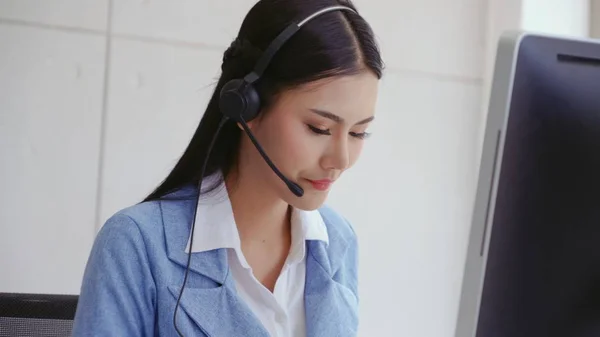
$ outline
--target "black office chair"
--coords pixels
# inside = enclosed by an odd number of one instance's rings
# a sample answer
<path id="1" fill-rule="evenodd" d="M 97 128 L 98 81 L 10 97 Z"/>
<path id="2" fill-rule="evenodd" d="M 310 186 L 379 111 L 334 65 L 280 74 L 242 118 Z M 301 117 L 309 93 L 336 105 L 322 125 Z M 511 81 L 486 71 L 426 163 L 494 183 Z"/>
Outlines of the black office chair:
<path id="1" fill-rule="evenodd" d="M 71 336 L 73 321 L 77 305 L 78 296 L 72 295 L 38 294 L 10 293 L 0 293 L 0 337 L 64 337 Z"/>

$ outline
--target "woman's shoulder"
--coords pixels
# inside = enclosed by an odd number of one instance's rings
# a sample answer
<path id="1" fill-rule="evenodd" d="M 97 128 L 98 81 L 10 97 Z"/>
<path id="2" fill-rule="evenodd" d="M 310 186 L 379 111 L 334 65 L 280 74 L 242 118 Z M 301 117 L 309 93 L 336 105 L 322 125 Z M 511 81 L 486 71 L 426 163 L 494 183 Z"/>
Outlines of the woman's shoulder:
<path id="1" fill-rule="evenodd" d="M 133 235 L 145 237 L 161 236 L 164 235 L 164 228 L 172 223 L 185 223 L 184 219 L 188 217 L 191 213 L 191 208 L 195 198 L 188 189 L 180 189 L 162 198 L 155 200 L 145 201 L 120 209 L 107 218 L 100 230 L 99 235 L 109 232 L 118 232 L 124 235 Z"/>
<path id="2" fill-rule="evenodd" d="M 119 257 L 119 252 L 134 250 L 142 252 L 147 249 L 146 242 L 159 240 L 163 233 L 161 219 L 160 208 L 157 202 L 144 202 L 134 205 L 126 207 L 115 212 L 105 220 L 95 237 L 93 253 L 100 256 L 109 252 Z M 96 251 L 99 247 L 101 250 Z"/>

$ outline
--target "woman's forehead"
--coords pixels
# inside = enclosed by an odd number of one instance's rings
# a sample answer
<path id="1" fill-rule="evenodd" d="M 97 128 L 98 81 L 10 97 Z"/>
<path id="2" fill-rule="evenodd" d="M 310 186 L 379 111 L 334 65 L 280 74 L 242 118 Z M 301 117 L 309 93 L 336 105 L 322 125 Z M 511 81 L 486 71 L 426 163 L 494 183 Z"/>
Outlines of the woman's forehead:
<path id="1" fill-rule="evenodd" d="M 375 75 L 369 72 L 362 72 L 354 75 L 334 77 L 318 80 L 285 92 L 280 97 L 280 103 L 284 105 L 293 104 L 308 109 L 316 109 L 330 112 L 335 114 L 354 115 L 358 118 L 373 114 L 377 98 L 379 81 Z"/>

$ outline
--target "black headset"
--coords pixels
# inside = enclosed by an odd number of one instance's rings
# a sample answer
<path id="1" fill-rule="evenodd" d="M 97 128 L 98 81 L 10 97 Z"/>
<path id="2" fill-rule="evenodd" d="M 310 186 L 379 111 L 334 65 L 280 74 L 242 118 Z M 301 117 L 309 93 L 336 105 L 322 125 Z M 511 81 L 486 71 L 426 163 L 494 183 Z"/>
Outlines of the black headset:
<path id="1" fill-rule="evenodd" d="M 260 79 L 274 56 L 283 45 L 287 41 L 305 24 L 317 17 L 330 11 L 345 10 L 357 13 L 352 8 L 342 5 L 326 7 L 312 14 L 300 22 L 291 24 L 272 41 L 259 59 L 251 72 L 242 78 L 229 80 L 220 90 L 219 107 L 223 116 L 210 144 L 202 167 L 198 187 L 198 201 L 200 196 L 203 178 L 210 153 L 221 129 L 228 119 L 240 124 L 263 158 L 270 167 L 287 186 L 294 195 L 301 197 L 304 192 L 301 187 L 284 176 L 268 157 L 246 123 L 257 117 L 261 107 L 260 97 L 254 86 L 255 82 Z M 197 206 L 195 206 L 191 229 L 187 266 L 182 287 L 174 310 L 173 323 L 178 335 L 183 336 L 177 327 L 176 318 L 178 309 L 188 277 L 191 258 Z"/>

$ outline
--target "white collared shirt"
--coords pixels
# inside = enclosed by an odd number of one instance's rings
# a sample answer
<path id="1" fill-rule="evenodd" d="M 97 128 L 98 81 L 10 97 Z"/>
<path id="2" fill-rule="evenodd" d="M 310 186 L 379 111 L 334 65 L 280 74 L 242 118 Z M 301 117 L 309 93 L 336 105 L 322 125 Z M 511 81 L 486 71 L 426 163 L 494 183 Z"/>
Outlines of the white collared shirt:
<path id="1" fill-rule="evenodd" d="M 249 265 L 242 251 L 239 233 L 234 219 L 231 205 L 226 189 L 223 184 L 216 190 L 202 196 L 197 209 L 192 253 L 222 248 L 227 248 L 229 265 L 239 295 L 260 321 L 272 337 L 306 337 L 304 297 L 304 291 L 306 271 L 305 257 L 306 253 L 306 240 L 320 240 L 328 243 L 328 236 L 326 227 L 319 211 L 305 211 L 293 208 L 291 219 L 291 230 L 292 234 L 290 251 L 272 293 L 255 278 Z M 210 184 L 212 179 L 208 178 L 206 184 Z M 189 241 L 185 251 L 189 251 Z"/>

